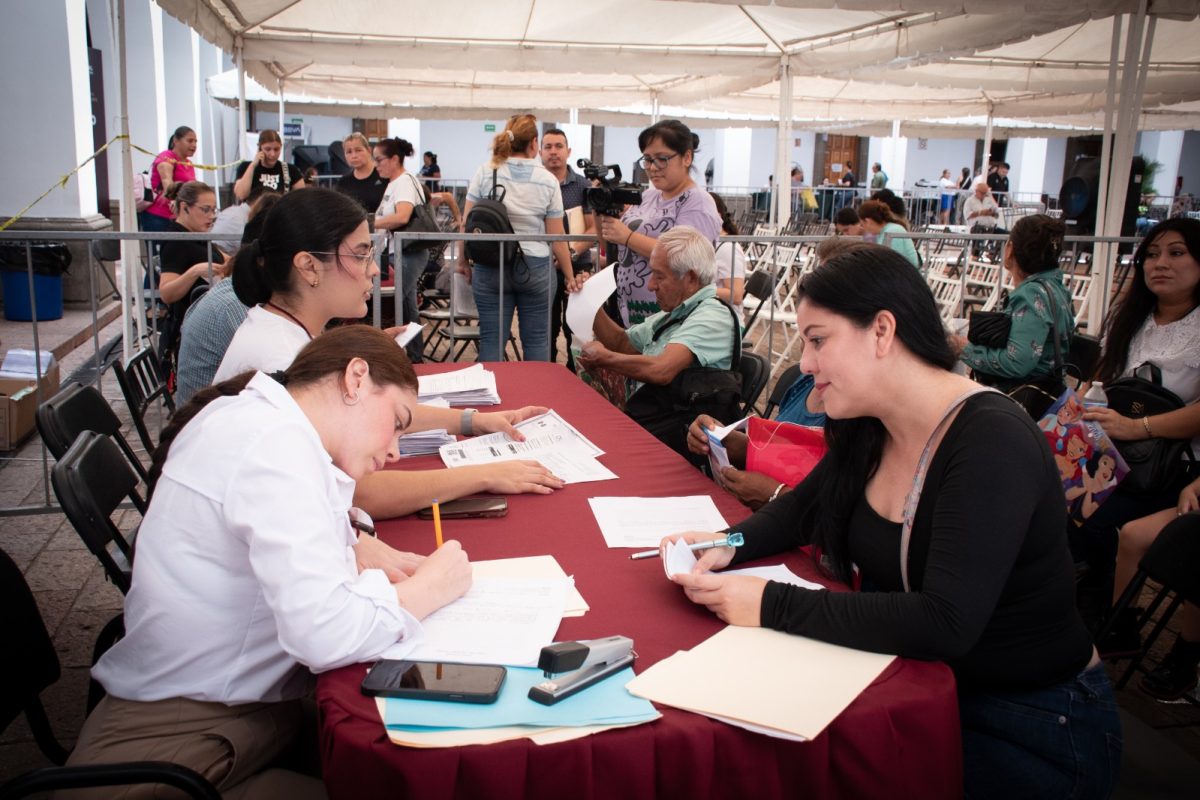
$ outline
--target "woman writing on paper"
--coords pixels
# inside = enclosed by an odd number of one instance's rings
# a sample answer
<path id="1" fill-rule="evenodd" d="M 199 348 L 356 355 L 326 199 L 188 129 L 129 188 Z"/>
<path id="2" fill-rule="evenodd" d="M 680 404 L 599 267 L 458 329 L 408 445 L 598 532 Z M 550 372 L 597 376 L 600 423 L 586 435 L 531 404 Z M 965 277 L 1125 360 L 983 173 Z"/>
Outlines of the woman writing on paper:
<path id="1" fill-rule="evenodd" d="M 98 661 L 92 674 L 108 692 L 86 721 L 70 764 L 165 758 L 201 772 L 229 797 L 325 797 L 321 780 L 268 768 L 302 728 L 301 699 L 311 691 L 311 674 L 377 658 L 391 645 L 414 638 L 424 617 L 464 594 L 471 584 L 471 567 L 459 543 L 450 540 L 427 557 L 394 551 L 388 570 L 356 567 L 350 501 L 355 482 L 398 458 L 397 436 L 410 422 L 418 383 L 408 360 L 389 335 L 366 326 L 345 326 L 309 342 L 282 373 L 248 372 L 200 392 L 166 427 L 151 470 L 151 502 L 140 529 L 132 586 L 125 604 L 125 636 Z"/>
<path id="2" fill-rule="evenodd" d="M 1073 602 L 1073 580 L 1065 534 L 1065 510 L 1058 474 L 1040 431 L 1018 405 L 952 372 L 955 358 L 928 287 L 906 259 L 889 249 L 872 246 L 836 257 L 805 278 L 798 292 L 798 324 L 806 345 L 801 362 L 825 404 L 828 453 L 803 483 L 731 529 L 745 533 L 745 547 L 707 550 L 693 573 L 673 576 L 689 597 L 731 624 L 768 627 L 864 650 L 946 661 L 957 675 L 967 794 L 972 797 L 1102 797 L 1111 789 L 1120 760 L 1120 730 L 1110 685 Z M 704 573 L 812 543 L 831 560 L 836 577 L 848 583 L 857 565 L 864 591 L 846 593 L 809 590 L 748 577 Z M 690 533 L 687 541 L 711 539 L 712 533 Z"/>
<path id="3" fill-rule="evenodd" d="M 378 269 L 367 228 L 365 211 L 352 199 L 330 189 L 314 189 L 285 195 L 266 216 L 260 238 L 237 254 L 233 271 L 234 291 L 250 310 L 226 352 L 216 376 L 217 382 L 253 368 L 269 372 L 287 367 L 306 343 L 319 336 L 331 320 L 363 318 Z M 563 483 L 536 461 L 507 461 L 448 469 L 416 471 L 387 470 L 368 477 L 357 485 L 356 502 L 374 517 L 400 516 L 429 505 L 434 498 L 444 501 L 479 492 L 516 493 L 549 493 Z M 488 413 L 415 404 L 413 410 L 412 430 L 446 429 L 449 433 L 468 435 L 503 431 L 520 440 L 514 424 L 547 410 L 539 407 Z"/>

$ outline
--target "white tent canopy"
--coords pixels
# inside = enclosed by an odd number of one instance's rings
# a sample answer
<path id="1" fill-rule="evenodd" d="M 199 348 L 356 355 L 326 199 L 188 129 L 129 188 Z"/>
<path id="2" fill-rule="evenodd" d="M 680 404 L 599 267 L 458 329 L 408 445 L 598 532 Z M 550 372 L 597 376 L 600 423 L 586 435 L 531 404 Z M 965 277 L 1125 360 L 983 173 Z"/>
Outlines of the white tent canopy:
<path id="1" fill-rule="evenodd" d="M 385 115 L 474 118 L 515 109 L 539 109 L 543 116 L 565 118 L 571 109 L 580 109 L 580 121 L 615 122 L 622 111 L 671 107 L 690 120 L 741 118 L 748 125 L 779 119 L 779 71 L 785 59 L 792 76 L 791 119 L 848 123 L 989 116 L 1047 120 L 1078 127 L 1103 127 L 1096 111 L 1104 106 L 1112 14 L 1136 11 L 1134 0 L 1072 0 L 997 4 L 990 0 L 777 0 L 773 4 L 663 0 L 605 0 L 571 7 L 530 0 L 461 0 L 432 4 L 410 0 L 356 0 L 333 4 L 319 0 L 225 0 L 201 5 L 187 0 L 159 0 L 160 5 L 215 43 L 234 52 L 240 45 L 247 73 L 270 90 L 308 98 L 378 105 Z M 1189 0 L 1153 0 L 1149 10 L 1159 18 L 1142 107 L 1177 109 L 1166 114 L 1144 114 L 1142 127 L 1195 127 L 1196 115 L 1179 104 L 1200 100 L 1200 52 L 1189 46 L 1200 34 L 1196 3 Z"/>

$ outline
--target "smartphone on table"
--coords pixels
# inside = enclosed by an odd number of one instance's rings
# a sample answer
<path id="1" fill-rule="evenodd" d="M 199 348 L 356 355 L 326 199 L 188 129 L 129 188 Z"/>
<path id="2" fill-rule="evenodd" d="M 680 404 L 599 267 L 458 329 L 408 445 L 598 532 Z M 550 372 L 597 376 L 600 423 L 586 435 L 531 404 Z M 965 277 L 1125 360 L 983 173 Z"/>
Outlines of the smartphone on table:
<path id="1" fill-rule="evenodd" d="M 471 496 L 439 504 L 440 515 L 442 519 L 481 518 L 506 516 L 508 508 L 507 498 L 500 496 Z M 433 519 L 432 507 L 425 507 L 418 512 L 419 519 Z"/>
<path id="2" fill-rule="evenodd" d="M 368 673 L 361 686 L 364 695 L 483 704 L 495 703 L 506 677 L 506 668 L 502 666 L 467 664 L 448 662 L 426 662 L 384 659 L 376 663 Z"/>

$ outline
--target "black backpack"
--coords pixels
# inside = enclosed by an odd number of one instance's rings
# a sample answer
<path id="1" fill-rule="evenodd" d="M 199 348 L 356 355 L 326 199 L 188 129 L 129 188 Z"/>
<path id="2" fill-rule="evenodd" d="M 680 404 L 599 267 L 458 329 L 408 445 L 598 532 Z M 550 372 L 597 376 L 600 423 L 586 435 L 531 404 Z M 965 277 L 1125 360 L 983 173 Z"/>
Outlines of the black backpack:
<path id="1" fill-rule="evenodd" d="M 497 182 L 497 170 L 493 168 L 493 185 L 487 196 L 474 204 L 465 218 L 465 233 L 495 234 L 513 234 L 514 230 L 509 217 L 507 208 L 503 202 L 507 190 Z M 503 264 L 510 267 L 523 257 L 519 244 L 515 242 L 498 242 L 494 241 L 478 242 L 468 240 L 465 244 L 467 256 L 474 264 L 497 267 Z"/>

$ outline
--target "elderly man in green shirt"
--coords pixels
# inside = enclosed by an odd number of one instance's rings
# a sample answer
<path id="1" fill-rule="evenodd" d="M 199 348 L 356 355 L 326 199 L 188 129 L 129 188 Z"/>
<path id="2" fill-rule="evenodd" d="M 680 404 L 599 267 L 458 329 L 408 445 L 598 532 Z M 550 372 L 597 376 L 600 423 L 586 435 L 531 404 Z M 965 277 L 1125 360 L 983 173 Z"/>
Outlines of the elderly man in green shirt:
<path id="1" fill-rule="evenodd" d="M 646 385 L 665 388 L 686 368 L 697 366 L 728 370 L 731 366 L 732 350 L 741 333 L 728 306 L 716 296 L 714 283 L 716 268 L 714 249 L 706 236 L 687 226 L 677 226 L 658 238 L 649 260 L 650 272 L 648 287 L 654 292 L 661 311 L 625 331 L 601 309 L 596 315 L 593 328 L 596 339 L 584 347 L 578 361 L 585 369 L 606 368 L 634 382 L 638 392 Z M 681 452 L 686 452 L 686 426 L 693 414 L 668 439 L 651 429 L 662 440 Z"/>

